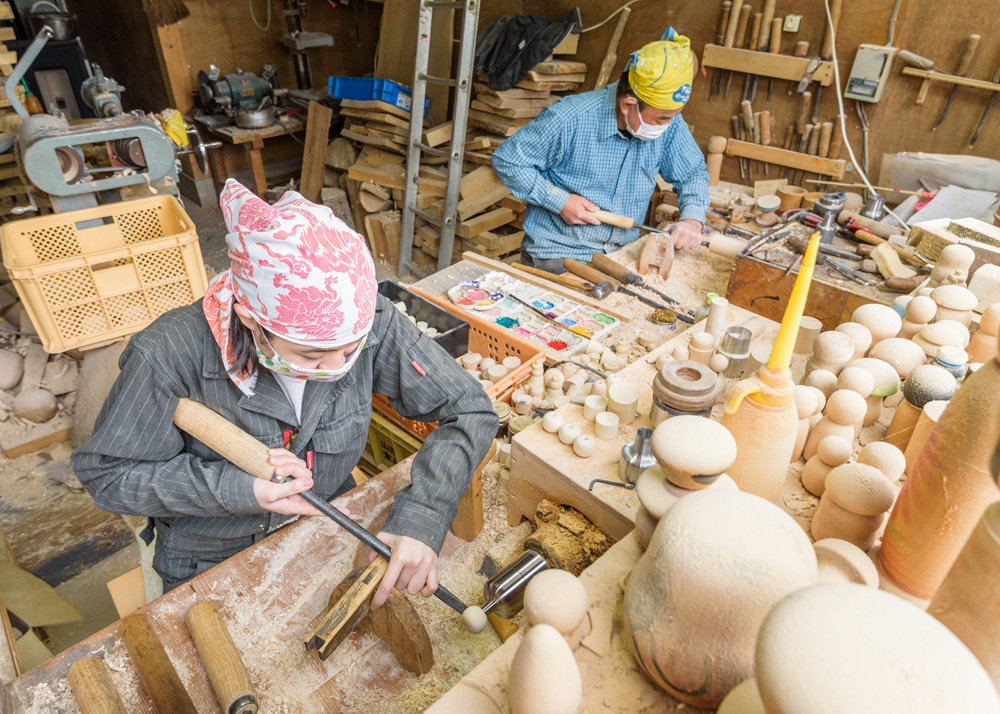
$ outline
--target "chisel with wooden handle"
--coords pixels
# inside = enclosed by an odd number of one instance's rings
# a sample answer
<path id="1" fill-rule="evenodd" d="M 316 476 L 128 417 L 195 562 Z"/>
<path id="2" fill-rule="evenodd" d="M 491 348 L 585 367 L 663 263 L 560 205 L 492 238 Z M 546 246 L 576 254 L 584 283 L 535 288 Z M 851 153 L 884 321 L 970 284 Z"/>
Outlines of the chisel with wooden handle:
<path id="1" fill-rule="evenodd" d="M 255 477 L 272 482 L 276 480 L 274 468 L 269 462 L 268 447 L 233 424 L 229 420 L 202 404 L 186 398 L 181 398 L 172 420 L 176 426 L 211 448 L 233 464 Z M 340 511 L 311 491 L 304 491 L 299 494 L 309 503 L 386 560 L 391 558 L 391 548 Z M 466 610 L 467 606 L 443 586 L 439 586 L 433 595 L 460 614 Z"/>
<path id="2" fill-rule="evenodd" d="M 956 76 L 965 76 L 968 72 L 982 36 L 975 34 L 971 34 L 966 40 L 963 47 L 955 73 Z M 959 85 L 954 84 L 945 107 L 936 124 L 932 127 L 932 131 L 936 131 L 945 119 L 947 115 Z"/>
<path id="3" fill-rule="evenodd" d="M 831 61 L 833 57 L 834 43 L 837 36 L 837 31 L 842 14 L 843 0 L 830 0 L 829 7 L 830 17 L 825 29 L 824 40 L 821 53 L 821 57 L 823 61 Z M 823 86 L 820 82 L 817 82 L 817 88 L 814 107 L 815 107 L 814 123 L 818 121 L 819 106 L 822 98 Z"/>
<path id="4" fill-rule="evenodd" d="M 603 254 L 597 253 L 592 256 L 590 266 L 626 284 L 635 286 L 651 292 L 673 305 L 681 305 L 678 301 L 647 284 L 640 275 L 626 268 Z M 680 311 L 675 306 L 673 310 L 682 321 L 693 324 L 693 319 L 685 313 Z"/>
<path id="5" fill-rule="evenodd" d="M 669 231 L 657 228 L 640 223 L 631 218 L 612 213 L 602 210 L 588 210 L 588 212 L 596 218 L 603 224 L 615 226 L 627 230 L 637 228 L 645 230 L 649 232 L 665 235 L 671 235 Z"/>
<path id="6" fill-rule="evenodd" d="M 573 259 L 564 259 L 564 266 L 567 270 L 589 281 L 598 281 L 598 284 L 611 286 L 613 290 L 633 297 L 655 309 L 668 310 L 675 313 L 677 312 L 673 307 L 657 302 L 623 286 L 616 280 L 610 279 L 609 275 L 590 265 L 581 263 Z M 688 323 L 689 317 L 678 314 L 679 319 Z"/>
<path id="7" fill-rule="evenodd" d="M 185 616 L 185 622 L 224 714 L 257 714 L 259 705 L 256 690 L 243 661 L 225 623 L 222 619 L 215 601 L 208 600 L 198 602 L 189 609 Z"/>

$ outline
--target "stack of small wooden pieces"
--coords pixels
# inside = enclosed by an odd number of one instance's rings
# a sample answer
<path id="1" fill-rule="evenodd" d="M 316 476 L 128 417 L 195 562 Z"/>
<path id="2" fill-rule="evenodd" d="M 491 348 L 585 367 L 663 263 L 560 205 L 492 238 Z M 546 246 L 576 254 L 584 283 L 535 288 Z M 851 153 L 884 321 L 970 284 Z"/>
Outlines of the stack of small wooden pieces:
<path id="1" fill-rule="evenodd" d="M 19 206 L 28 206 L 27 189 L 20 171 L 15 162 L 14 151 L 0 154 L 0 217 L 6 220 L 17 217 L 12 215 L 12 209 Z M 4 43 L 17 39 L 11 23 L 15 17 L 9 2 L 0 2 L 0 73 L 4 81 L 13 73 L 13 67 L 17 62 L 17 53 L 8 49 Z M 7 132 L 15 134 L 19 131 L 22 120 L 14 111 L 0 87 L 0 132 Z"/>
<path id="2" fill-rule="evenodd" d="M 410 112 L 382 101 L 374 100 L 345 100 L 341 101 L 341 115 L 345 117 L 345 125 L 340 135 L 351 140 L 405 156 L 410 124 Z"/>

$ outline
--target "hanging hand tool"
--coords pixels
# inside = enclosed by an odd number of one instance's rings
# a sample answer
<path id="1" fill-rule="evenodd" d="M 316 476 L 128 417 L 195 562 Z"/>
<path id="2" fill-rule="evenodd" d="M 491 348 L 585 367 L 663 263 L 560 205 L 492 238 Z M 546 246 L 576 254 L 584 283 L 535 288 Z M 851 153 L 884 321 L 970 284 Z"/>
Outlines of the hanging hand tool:
<path id="1" fill-rule="evenodd" d="M 789 123 L 786 128 L 785 136 L 782 148 L 786 150 L 792 150 L 795 138 L 795 123 Z M 779 172 L 779 177 L 786 177 L 789 173 L 789 167 L 782 166 Z"/>
<path id="2" fill-rule="evenodd" d="M 771 145 L 771 132 L 770 111 L 762 111 L 760 114 L 759 124 L 760 130 L 760 141 L 761 145 L 766 147 Z M 765 175 L 769 175 L 769 165 L 766 161 L 764 164 Z"/>
<path id="3" fill-rule="evenodd" d="M 731 122 L 733 133 L 733 138 L 740 141 L 740 118 L 737 114 L 731 117 Z M 738 157 L 739 168 L 741 180 L 746 180 L 744 158 L 742 157 Z"/>
<path id="4" fill-rule="evenodd" d="M 971 150 L 978 139 L 987 118 L 997 100 L 998 91 L 992 91 L 990 98 L 969 145 Z M 999 66 L 992 80 L 993 84 L 1000 84 L 1000 68 Z"/>
<path id="5" fill-rule="evenodd" d="M 780 54 L 783 19 L 779 18 L 772 19 L 768 50 L 769 54 Z M 768 101 L 772 100 L 774 84 L 774 77 L 768 77 Z"/>
<path id="6" fill-rule="evenodd" d="M 677 313 L 676 308 L 660 303 L 627 288 L 615 281 L 607 281 L 608 275 L 592 265 L 584 264 L 572 259 L 564 259 L 564 266 L 567 270 L 587 280 L 597 283 L 610 282 L 615 291 L 631 296 L 656 309 L 669 311 L 677 314 L 678 318 L 686 322 L 694 323 L 688 316 Z"/>
<path id="7" fill-rule="evenodd" d="M 743 5 L 740 10 L 735 38 L 734 47 L 743 48 L 746 38 L 752 7 L 748 5 Z M 733 75 L 733 71 L 730 70 L 727 78 L 727 82 L 723 98 L 727 98 L 731 87 Z"/>
<path id="8" fill-rule="evenodd" d="M 516 269 L 557 283 L 568 287 L 586 292 L 588 296 L 596 300 L 601 300 L 614 292 L 614 288 L 610 282 L 604 281 L 595 284 L 590 282 L 569 276 L 550 273 L 546 271 L 515 262 L 510 265 Z"/>
<path id="9" fill-rule="evenodd" d="M 547 313 L 516 296 L 508 292 L 508 296 L 524 306 L 543 320 L 562 329 L 564 329 L 585 338 L 592 338 L 594 334 L 593 331 L 578 325 L 568 325 L 557 321 L 552 315 Z"/>
<path id="10" fill-rule="evenodd" d="M 896 56 L 898 60 L 905 62 L 911 65 L 924 70 L 930 70 L 934 69 L 935 63 L 931 60 L 925 58 L 907 50 L 899 50 Z M 942 72 L 939 69 L 934 71 Z"/>
<path id="11" fill-rule="evenodd" d="M 754 121 L 751 103 L 744 99 L 741 103 L 741 114 L 743 127 L 746 132 L 747 140 L 752 142 L 754 134 Z M 752 160 L 748 160 L 748 166 L 749 180 L 753 181 L 753 164 Z"/>
<path id="12" fill-rule="evenodd" d="M 215 451 L 241 469 L 254 477 L 269 481 L 287 482 L 276 475 L 268 460 L 268 447 L 206 406 L 186 398 L 181 398 L 172 420 L 176 426 Z M 366 545 L 387 561 L 391 558 L 391 548 L 339 510 L 311 491 L 305 491 L 298 494 L 324 515 L 336 522 L 339 526 Z M 462 614 L 466 609 L 466 605 L 443 586 L 439 586 L 434 596 L 457 612 Z"/>
<path id="13" fill-rule="evenodd" d="M 722 4 L 722 9 L 716 36 L 716 44 L 720 46 L 724 44 L 732 5 L 732 0 L 725 0 Z M 721 77 L 726 73 L 714 67 L 712 77 L 710 88 L 709 101 L 711 101 L 721 88 Z"/>
<path id="14" fill-rule="evenodd" d="M 731 48 L 734 46 L 743 5 L 745 0 L 732 0 L 732 5 L 730 13 L 729 20 L 724 40 L 724 47 Z M 720 76 L 720 84 L 719 89 L 722 89 L 723 80 L 725 80 L 726 86 L 724 97 L 728 98 L 729 89 L 732 79 L 732 70 L 728 70 Z"/>
<path id="15" fill-rule="evenodd" d="M 807 56 L 809 52 L 810 44 L 804 41 L 798 41 L 794 47 L 793 52 L 793 56 L 796 57 L 803 58 Z M 798 82 L 794 80 L 789 80 L 787 93 L 790 97 L 796 89 Z"/>
<path id="16" fill-rule="evenodd" d="M 965 76 L 968 72 L 979 44 L 981 36 L 977 34 L 972 34 L 966 40 L 955 71 L 955 76 Z M 945 107 L 936 124 L 931 128 L 934 132 L 942 123 L 946 117 L 958 88 L 959 84 L 954 84 Z"/>
<path id="17" fill-rule="evenodd" d="M 824 35 L 824 40 L 821 55 L 822 61 L 832 61 L 835 41 L 843 6 L 843 0 L 830 0 L 829 5 L 830 18 L 831 22 L 824 23 L 826 27 Z M 814 104 L 816 115 L 818 115 L 820 102 L 822 97 L 823 86 L 818 81 Z M 818 116 L 814 121 L 818 121 Z"/>
<path id="18" fill-rule="evenodd" d="M 756 51 L 760 49 L 759 43 L 763 13 L 754 13 L 752 17 L 748 49 L 752 51 Z M 749 94 L 749 101 L 753 101 L 756 89 L 756 85 L 757 75 L 752 75 L 748 73 L 745 77 L 742 99 L 747 100 Z M 753 86 L 753 93 L 750 93 L 751 82 Z"/>

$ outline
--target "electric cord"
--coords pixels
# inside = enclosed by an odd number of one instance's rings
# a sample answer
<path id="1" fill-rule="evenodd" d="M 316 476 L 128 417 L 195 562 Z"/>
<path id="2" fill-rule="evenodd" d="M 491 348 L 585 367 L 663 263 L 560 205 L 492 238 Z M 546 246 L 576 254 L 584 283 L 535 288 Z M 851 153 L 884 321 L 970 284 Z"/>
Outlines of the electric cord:
<path id="1" fill-rule="evenodd" d="M 889 19 L 888 28 L 887 46 L 892 46 L 894 38 L 894 31 L 898 13 L 903 0 L 896 0 L 894 7 Z"/>
<path id="2" fill-rule="evenodd" d="M 254 0 L 248 0 L 251 18 L 256 27 L 263 32 L 267 32 L 271 24 L 271 4 L 272 0 L 266 0 L 267 8 L 267 18 L 265 26 L 261 26 L 255 16 L 253 5 Z"/>
<path id="3" fill-rule="evenodd" d="M 601 22 L 581 30 L 581 33 L 585 33 L 600 28 L 623 10 L 642 0 L 630 0 L 609 15 Z"/>
<path id="4" fill-rule="evenodd" d="M 824 5 L 832 40 L 832 59 L 837 100 L 839 109 L 839 116 L 844 146 L 846 146 L 853 165 L 857 170 L 860 177 L 871 194 L 877 193 L 870 181 L 864 168 L 858 161 L 848 136 L 839 67 L 839 62 L 837 54 L 837 36 L 832 17 L 829 0 L 824 0 Z M 904 229 L 909 230 L 910 226 L 886 205 L 886 210 Z"/>

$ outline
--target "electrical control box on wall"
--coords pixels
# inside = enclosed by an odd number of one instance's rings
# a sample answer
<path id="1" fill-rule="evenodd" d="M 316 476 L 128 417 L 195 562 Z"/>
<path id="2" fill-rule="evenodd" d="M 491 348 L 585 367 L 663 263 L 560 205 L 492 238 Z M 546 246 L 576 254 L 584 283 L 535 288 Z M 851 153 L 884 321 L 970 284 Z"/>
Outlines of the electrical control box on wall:
<path id="1" fill-rule="evenodd" d="M 858 49 L 851 72 L 848 78 L 844 94 L 845 98 L 869 102 L 879 102 L 888 80 L 891 67 L 898 49 L 893 47 L 865 44 L 861 44 Z"/>

